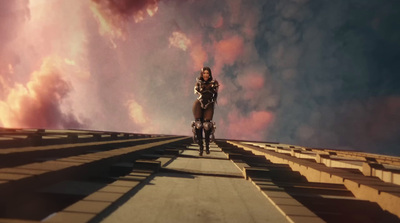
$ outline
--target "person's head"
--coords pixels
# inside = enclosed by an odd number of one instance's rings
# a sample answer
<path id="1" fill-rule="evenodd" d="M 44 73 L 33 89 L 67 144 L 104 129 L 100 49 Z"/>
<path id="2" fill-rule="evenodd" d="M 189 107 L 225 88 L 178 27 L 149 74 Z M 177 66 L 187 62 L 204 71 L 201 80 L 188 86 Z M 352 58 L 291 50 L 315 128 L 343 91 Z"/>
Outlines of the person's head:
<path id="1" fill-rule="evenodd" d="M 208 67 L 204 67 L 201 69 L 200 78 L 202 80 L 206 81 L 210 81 L 214 78 L 212 78 L 212 73 L 210 68 Z"/>

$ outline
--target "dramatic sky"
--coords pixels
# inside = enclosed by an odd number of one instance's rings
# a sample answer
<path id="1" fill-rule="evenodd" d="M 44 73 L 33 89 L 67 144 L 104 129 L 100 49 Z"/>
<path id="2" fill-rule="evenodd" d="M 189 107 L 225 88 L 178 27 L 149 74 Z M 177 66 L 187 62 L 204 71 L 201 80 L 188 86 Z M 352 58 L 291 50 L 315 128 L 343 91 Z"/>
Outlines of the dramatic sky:
<path id="1" fill-rule="evenodd" d="M 193 118 L 191 108 L 196 96 L 192 93 L 195 79 L 203 65 L 210 66 L 221 87 L 214 118 L 217 123 L 216 137 L 279 142 L 306 146 L 349 149 L 396 155 L 400 153 L 400 0 L 390 0 L 207 0 L 0 0 L 0 126 L 21 128 L 67 128 L 186 135 L 191 135 L 190 124 Z"/>

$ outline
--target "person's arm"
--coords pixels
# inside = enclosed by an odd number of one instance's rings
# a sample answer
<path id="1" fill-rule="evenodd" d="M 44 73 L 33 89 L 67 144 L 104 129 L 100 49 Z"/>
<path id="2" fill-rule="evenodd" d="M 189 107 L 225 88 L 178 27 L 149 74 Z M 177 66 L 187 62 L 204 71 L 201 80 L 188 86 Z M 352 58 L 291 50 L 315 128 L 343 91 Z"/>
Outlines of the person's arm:
<path id="1" fill-rule="evenodd" d="M 200 83 L 197 81 L 194 88 L 194 94 L 196 94 L 200 95 L 201 94 L 200 91 L 201 86 L 200 88 Z"/>
<path id="2" fill-rule="evenodd" d="M 215 80 L 213 84 L 213 88 L 212 86 L 214 92 L 217 93 L 218 93 L 219 84 L 218 81 Z"/>
<path id="3" fill-rule="evenodd" d="M 218 81 L 215 80 L 213 86 L 214 95 L 214 99 L 215 103 L 217 103 L 218 93 L 219 84 Z"/>

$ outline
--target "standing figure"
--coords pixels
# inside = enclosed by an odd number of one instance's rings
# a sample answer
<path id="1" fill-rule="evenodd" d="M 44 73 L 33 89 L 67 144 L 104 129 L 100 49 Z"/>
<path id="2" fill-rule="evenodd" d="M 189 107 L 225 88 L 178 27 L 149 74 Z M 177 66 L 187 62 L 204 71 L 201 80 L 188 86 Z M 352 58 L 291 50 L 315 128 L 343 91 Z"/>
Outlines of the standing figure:
<path id="1" fill-rule="evenodd" d="M 202 156 L 204 147 L 203 146 L 203 128 L 204 130 L 204 138 L 206 149 L 207 154 L 211 153 L 209 152 L 210 135 L 212 140 L 214 140 L 214 132 L 216 128 L 215 124 L 212 120 L 214 112 L 214 108 L 217 98 L 219 85 L 217 81 L 213 79 L 211 69 L 208 67 L 204 67 L 201 71 L 200 76 L 196 79 L 196 83 L 194 89 L 194 93 L 199 95 L 197 99 L 194 103 L 192 109 L 195 121 L 192 122 L 192 129 L 194 136 L 194 140 L 199 146 L 199 155 Z"/>

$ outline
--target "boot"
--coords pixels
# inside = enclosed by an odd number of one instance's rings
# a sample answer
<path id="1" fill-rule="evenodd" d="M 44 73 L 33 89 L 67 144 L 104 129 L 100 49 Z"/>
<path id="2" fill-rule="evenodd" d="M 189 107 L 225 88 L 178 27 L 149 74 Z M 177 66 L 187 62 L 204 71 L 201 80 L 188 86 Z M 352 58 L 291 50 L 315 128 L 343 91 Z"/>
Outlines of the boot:
<path id="1" fill-rule="evenodd" d="M 199 156 L 202 156 L 203 154 L 203 144 L 201 144 L 203 143 L 199 144 Z"/>
<path id="2" fill-rule="evenodd" d="M 216 123 L 214 122 L 212 122 L 213 126 L 211 130 L 210 136 L 211 134 L 210 139 L 210 141 L 213 142 L 215 141 L 215 135 L 214 135 L 216 128 Z"/>
<path id="3" fill-rule="evenodd" d="M 193 143 L 197 143 L 198 139 L 197 141 L 197 136 L 195 124 L 195 121 L 193 121 L 191 125 L 192 129 L 193 137 L 192 136 L 193 142 Z"/>
<path id="4" fill-rule="evenodd" d="M 199 155 L 202 156 L 204 147 L 203 146 L 203 136 L 202 134 L 203 130 L 201 127 L 200 129 L 196 129 L 196 134 L 197 142 L 199 146 Z"/>
<path id="5" fill-rule="evenodd" d="M 206 150 L 206 154 L 210 154 L 209 145 L 210 142 L 210 138 L 211 130 L 205 130 L 205 142 Z"/>

